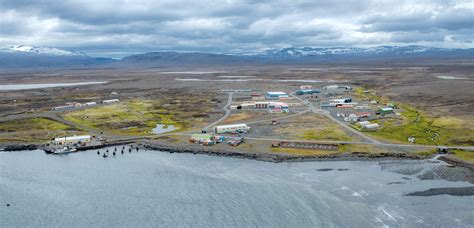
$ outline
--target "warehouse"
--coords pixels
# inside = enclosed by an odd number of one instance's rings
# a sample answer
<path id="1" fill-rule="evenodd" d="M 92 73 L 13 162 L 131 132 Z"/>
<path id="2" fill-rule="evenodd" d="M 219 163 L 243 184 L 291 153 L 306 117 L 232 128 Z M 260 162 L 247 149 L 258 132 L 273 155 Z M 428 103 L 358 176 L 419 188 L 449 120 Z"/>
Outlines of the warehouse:
<path id="1" fill-rule="evenodd" d="M 304 90 L 299 90 L 295 93 L 298 95 L 309 95 L 317 93 L 320 93 L 320 91 L 311 89 L 306 89 Z"/>
<path id="2" fill-rule="evenodd" d="M 250 95 L 252 100 L 265 100 L 265 97 L 261 94 L 255 93 Z"/>
<path id="3" fill-rule="evenodd" d="M 105 100 L 101 102 L 104 104 L 108 104 L 117 103 L 119 102 L 119 99 L 113 99 L 109 100 Z"/>
<path id="4" fill-rule="evenodd" d="M 270 102 L 268 105 L 269 111 L 272 112 L 289 112 L 288 104 L 281 102 Z"/>
<path id="5" fill-rule="evenodd" d="M 240 132 L 244 133 L 248 132 L 251 128 L 246 125 L 248 124 L 235 124 L 231 125 L 224 125 L 216 126 L 213 130 L 217 133 L 240 133 Z"/>
<path id="6" fill-rule="evenodd" d="M 337 85 L 332 85 L 328 86 L 325 86 L 324 89 L 327 90 L 334 90 L 339 88 L 339 86 Z"/>
<path id="7" fill-rule="evenodd" d="M 52 110 L 55 111 L 60 111 L 71 110 L 75 108 L 76 106 L 71 105 L 67 105 L 65 106 L 61 106 L 53 107 Z"/>
<path id="8" fill-rule="evenodd" d="M 62 137 L 54 138 L 53 143 L 55 145 L 73 144 L 80 143 L 90 142 L 92 140 L 92 136 L 90 135 L 81 135 L 83 136 L 78 136 Z"/>
<path id="9" fill-rule="evenodd" d="M 389 107 L 383 107 L 385 108 L 380 108 L 376 113 L 376 115 L 383 115 L 381 116 L 385 115 L 392 114 L 394 113 L 394 109 Z"/>
<path id="10" fill-rule="evenodd" d="M 266 94 L 266 98 L 267 100 L 271 100 L 288 99 L 289 98 L 288 94 L 284 92 L 267 92 Z"/>

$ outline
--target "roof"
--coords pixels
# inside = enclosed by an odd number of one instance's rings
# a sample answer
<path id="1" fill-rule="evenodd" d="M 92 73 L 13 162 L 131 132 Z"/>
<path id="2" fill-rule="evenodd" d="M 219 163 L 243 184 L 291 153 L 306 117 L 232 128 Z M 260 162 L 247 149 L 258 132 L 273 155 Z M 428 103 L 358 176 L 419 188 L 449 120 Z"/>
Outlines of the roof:
<path id="1" fill-rule="evenodd" d="M 393 111 L 394 109 L 390 107 L 383 107 L 385 108 L 381 108 L 380 110 L 385 111 Z"/>
<path id="2" fill-rule="evenodd" d="M 284 92 L 267 92 L 267 95 L 288 95 Z"/>
<path id="3" fill-rule="evenodd" d="M 87 135 L 83 135 L 81 136 L 70 136 L 54 138 L 54 141 L 61 141 L 72 140 L 70 141 L 79 140 L 89 139 L 93 136 Z"/>
<path id="4" fill-rule="evenodd" d="M 226 128 L 241 127 L 247 127 L 247 124 L 234 124 L 230 125 L 221 125 L 215 127 L 217 128 Z"/>

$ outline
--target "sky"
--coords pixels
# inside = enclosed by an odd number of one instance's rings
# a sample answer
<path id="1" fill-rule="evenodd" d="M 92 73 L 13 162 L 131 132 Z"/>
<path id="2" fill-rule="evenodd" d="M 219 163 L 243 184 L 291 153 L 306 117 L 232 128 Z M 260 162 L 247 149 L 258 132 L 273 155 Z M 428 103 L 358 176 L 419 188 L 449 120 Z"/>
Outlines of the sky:
<path id="1" fill-rule="evenodd" d="M 171 0 L 0 0 L 0 46 L 16 44 L 53 47 L 75 51 L 82 51 L 93 56 L 121 57 L 126 55 L 154 51 L 171 51 L 227 53 L 258 51 L 275 48 L 311 46 L 318 47 L 363 47 L 387 45 L 420 45 L 453 48 L 474 48 L 474 1 L 468 0 L 314 0 L 199 0 L 191 1 Z"/>

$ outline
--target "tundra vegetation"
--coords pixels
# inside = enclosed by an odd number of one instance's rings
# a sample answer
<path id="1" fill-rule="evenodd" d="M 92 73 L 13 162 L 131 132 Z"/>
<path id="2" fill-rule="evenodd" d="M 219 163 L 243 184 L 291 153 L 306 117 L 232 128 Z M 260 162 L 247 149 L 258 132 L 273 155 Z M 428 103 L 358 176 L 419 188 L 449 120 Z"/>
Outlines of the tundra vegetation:
<path id="1" fill-rule="evenodd" d="M 17 120 L 9 121 L 0 123 L 0 142 L 14 142 L 37 143 L 43 143 L 50 140 L 55 137 L 67 135 L 75 135 L 79 134 L 84 133 L 79 130 L 58 122 L 49 119 L 41 118 L 31 118 L 33 119 Z"/>

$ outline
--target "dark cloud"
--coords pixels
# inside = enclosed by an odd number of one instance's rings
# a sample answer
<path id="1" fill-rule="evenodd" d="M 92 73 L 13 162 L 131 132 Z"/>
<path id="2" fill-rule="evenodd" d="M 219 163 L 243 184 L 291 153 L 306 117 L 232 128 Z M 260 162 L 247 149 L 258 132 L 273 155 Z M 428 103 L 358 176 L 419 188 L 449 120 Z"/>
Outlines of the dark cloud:
<path id="1" fill-rule="evenodd" d="M 249 50 L 295 46 L 353 46 L 399 44 L 419 44 L 452 47 L 473 47 L 473 4 L 468 0 L 423 0 L 419 1 L 393 0 L 382 1 L 372 0 L 206 0 L 195 1 L 173 0 L 38 0 L 0 0 L 0 45 L 17 43 L 33 45 L 51 46 L 100 54 L 115 55 L 156 50 L 230 52 L 237 50 Z"/>

